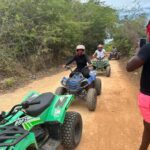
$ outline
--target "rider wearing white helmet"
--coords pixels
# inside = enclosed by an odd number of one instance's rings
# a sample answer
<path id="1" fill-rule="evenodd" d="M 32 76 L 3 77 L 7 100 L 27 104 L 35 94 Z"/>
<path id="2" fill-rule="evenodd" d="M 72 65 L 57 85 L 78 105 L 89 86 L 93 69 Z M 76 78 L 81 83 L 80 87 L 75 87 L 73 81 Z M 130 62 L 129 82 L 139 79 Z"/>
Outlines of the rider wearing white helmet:
<path id="1" fill-rule="evenodd" d="M 103 59 L 105 56 L 105 49 L 104 49 L 102 44 L 100 44 L 97 46 L 97 50 L 94 52 L 93 57 L 95 58 L 96 57 L 98 59 Z"/>
<path id="2" fill-rule="evenodd" d="M 77 71 L 82 72 L 82 74 L 86 77 L 90 76 L 89 75 L 89 70 L 90 69 L 86 68 L 87 64 L 90 64 L 91 66 L 91 62 L 89 58 L 85 53 L 85 46 L 83 45 L 77 45 L 76 50 L 76 55 L 70 60 L 66 63 L 66 66 L 70 64 L 75 61 L 77 66 L 77 68 L 73 71 Z"/>

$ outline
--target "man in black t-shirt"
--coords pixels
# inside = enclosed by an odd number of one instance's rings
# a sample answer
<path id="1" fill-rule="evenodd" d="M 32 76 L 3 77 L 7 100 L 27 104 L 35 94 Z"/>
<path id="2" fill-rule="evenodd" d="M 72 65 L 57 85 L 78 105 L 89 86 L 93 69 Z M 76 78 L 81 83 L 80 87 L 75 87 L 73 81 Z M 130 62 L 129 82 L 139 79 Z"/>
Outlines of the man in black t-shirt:
<path id="1" fill-rule="evenodd" d="M 77 71 L 82 73 L 84 77 L 88 78 L 89 76 L 89 72 L 90 72 L 87 66 L 87 64 L 91 65 L 91 62 L 89 58 L 85 53 L 85 46 L 83 45 L 78 45 L 76 48 L 76 54 L 72 59 L 67 62 L 65 66 L 69 65 L 70 64 L 75 61 L 77 66 L 75 70 L 73 71 L 75 72 Z M 73 74 L 72 72 L 70 76 L 74 75 Z"/>
<path id="2" fill-rule="evenodd" d="M 147 150 L 150 143 L 150 44 L 146 44 L 148 45 L 143 46 L 135 56 L 131 58 L 127 64 L 127 66 L 126 68 L 128 72 L 134 71 L 134 70 L 139 68 L 143 66 L 142 74 L 141 75 L 140 88 L 140 92 L 138 98 L 138 102 L 139 108 L 143 118 L 144 122 L 144 129 L 141 146 L 140 146 L 139 150 Z"/>

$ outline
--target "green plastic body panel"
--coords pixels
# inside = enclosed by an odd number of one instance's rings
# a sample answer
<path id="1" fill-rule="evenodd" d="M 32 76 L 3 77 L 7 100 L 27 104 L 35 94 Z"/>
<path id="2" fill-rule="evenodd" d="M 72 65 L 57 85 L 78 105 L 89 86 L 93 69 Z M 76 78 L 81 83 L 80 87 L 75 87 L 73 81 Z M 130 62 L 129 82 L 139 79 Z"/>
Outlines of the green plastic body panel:
<path id="1" fill-rule="evenodd" d="M 63 124 L 65 118 L 66 112 L 74 99 L 74 96 L 70 95 L 64 95 L 60 96 L 55 96 L 55 98 L 49 109 L 47 114 L 46 121 L 54 122 L 56 122 L 54 121 L 59 122 Z M 60 103 L 60 105 L 57 104 Z"/>
<path id="2" fill-rule="evenodd" d="M 69 107 L 74 99 L 74 96 L 70 95 L 58 95 L 60 96 L 55 95 L 53 100 L 49 107 L 42 112 L 39 116 L 35 117 L 30 116 L 24 113 L 26 112 L 22 111 L 18 111 L 15 115 L 7 117 L 6 119 L 6 123 L 2 125 L 0 125 L 0 127 L 3 127 L 8 125 L 13 124 L 16 126 L 18 126 L 16 123 L 17 120 L 22 118 L 25 117 L 26 117 L 27 120 L 21 123 L 19 126 L 22 125 L 22 127 L 30 132 L 28 136 L 26 137 L 21 141 L 13 147 L 11 147 L 8 149 L 7 150 L 20 150 L 20 146 L 21 148 L 21 150 L 25 150 L 29 145 L 33 144 L 37 147 L 36 139 L 35 138 L 34 133 L 32 133 L 31 129 L 36 126 L 41 124 L 48 123 L 56 122 L 62 124 L 63 124 L 65 118 L 66 112 Z M 35 97 L 40 95 L 39 93 L 35 91 L 30 91 L 23 99 L 23 101 L 25 101 L 29 98 L 33 96 L 35 96 Z M 7 147 L 0 147 L 0 150 L 6 150 L 6 148 Z"/>
<path id="3" fill-rule="evenodd" d="M 102 60 L 100 60 L 92 61 L 92 64 L 95 68 L 96 66 L 97 71 L 99 69 L 103 69 L 107 67 L 108 66 L 110 66 L 109 61 L 106 59 Z"/>
<path id="4" fill-rule="evenodd" d="M 30 134 L 15 146 L 15 150 L 20 150 L 20 146 L 22 149 L 22 150 L 26 150 L 29 146 L 33 144 L 36 148 L 37 150 L 38 148 L 34 134 L 35 133 L 30 133 Z"/>
<path id="5" fill-rule="evenodd" d="M 39 124 L 45 122 L 58 122 L 62 124 L 64 121 L 66 112 L 69 107 L 74 99 L 74 96 L 72 95 L 59 95 L 58 97 L 56 94 L 50 106 L 41 114 L 35 118 L 30 121 L 26 122 L 28 123 L 33 125 L 33 126 L 37 124 Z M 23 100 L 27 100 L 30 96 L 34 94 L 35 93 L 29 93 L 25 99 Z M 37 94 L 36 92 L 35 94 Z"/>
<path id="6" fill-rule="evenodd" d="M 38 150 L 38 148 L 34 134 L 34 133 L 31 132 L 29 135 L 24 138 L 24 139 L 14 146 L 8 147 L 10 148 L 6 147 L 0 147 L 0 150 L 26 150 L 30 145 L 34 145 L 34 147 Z"/>

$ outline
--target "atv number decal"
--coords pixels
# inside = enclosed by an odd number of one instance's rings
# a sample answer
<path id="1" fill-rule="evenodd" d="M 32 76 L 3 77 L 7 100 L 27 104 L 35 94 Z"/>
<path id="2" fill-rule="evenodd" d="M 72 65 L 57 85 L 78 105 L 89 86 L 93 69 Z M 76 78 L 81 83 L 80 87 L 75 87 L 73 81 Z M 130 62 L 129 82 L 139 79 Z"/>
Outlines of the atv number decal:
<path id="1" fill-rule="evenodd" d="M 30 119 L 26 116 L 24 117 L 16 120 L 18 121 L 15 122 L 15 126 L 19 126 L 25 122 L 26 122 Z"/>
<path id="2" fill-rule="evenodd" d="M 57 109 L 58 105 L 59 107 L 63 107 L 63 106 L 66 101 L 68 97 L 64 96 L 66 97 L 60 97 L 59 101 L 58 101 L 55 106 Z"/>
<path id="3" fill-rule="evenodd" d="M 60 109 L 56 109 L 54 115 L 54 116 L 58 116 L 61 112 L 61 110 Z"/>
<path id="4" fill-rule="evenodd" d="M 56 109 L 54 113 L 55 116 L 58 116 L 61 112 L 60 108 L 62 108 L 68 98 L 67 96 L 63 97 L 60 97 L 58 101 L 55 106 Z"/>
<path id="5" fill-rule="evenodd" d="M 39 118 L 28 118 L 28 120 L 22 124 L 22 125 L 24 129 L 29 131 L 29 130 L 33 129 L 31 128 L 39 124 L 43 123 L 43 121 Z"/>

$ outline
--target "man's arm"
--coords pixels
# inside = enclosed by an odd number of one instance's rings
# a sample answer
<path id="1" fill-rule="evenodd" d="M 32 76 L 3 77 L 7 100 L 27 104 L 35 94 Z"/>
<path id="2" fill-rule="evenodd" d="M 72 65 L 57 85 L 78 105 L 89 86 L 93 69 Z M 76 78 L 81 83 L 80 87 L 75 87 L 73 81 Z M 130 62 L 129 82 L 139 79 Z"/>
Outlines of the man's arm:
<path id="1" fill-rule="evenodd" d="M 93 59 L 94 58 L 97 56 L 97 52 L 95 51 L 93 55 Z"/>
<path id="2" fill-rule="evenodd" d="M 104 51 L 104 56 L 106 56 L 106 50 L 104 48 L 103 53 Z"/>
<path id="3" fill-rule="evenodd" d="M 135 70 L 139 68 L 144 65 L 144 63 L 150 59 L 150 44 L 148 44 L 144 46 L 138 51 L 137 50 L 137 54 L 131 58 L 127 64 L 126 69 L 128 72 L 134 71 Z"/>
<path id="4" fill-rule="evenodd" d="M 75 62 L 75 56 L 67 62 L 65 66 L 70 65 L 74 60 Z"/>
<path id="5" fill-rule="evenodd" d="M 86 54 L 86 59 L 88 63 L 88 64 L 92 64 L 90 59 Z"/>
<path id="6" fill-rule="evenodd" d="M 127 71 L 130 72 L 131 72 L 141 67 L 141 65 L 142 67 L 144 63 L 144 59 L 143 61 L 140 57 L 136 56 L 133 56 L 128 62 L 126 68 Z"/>

